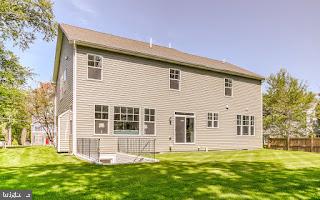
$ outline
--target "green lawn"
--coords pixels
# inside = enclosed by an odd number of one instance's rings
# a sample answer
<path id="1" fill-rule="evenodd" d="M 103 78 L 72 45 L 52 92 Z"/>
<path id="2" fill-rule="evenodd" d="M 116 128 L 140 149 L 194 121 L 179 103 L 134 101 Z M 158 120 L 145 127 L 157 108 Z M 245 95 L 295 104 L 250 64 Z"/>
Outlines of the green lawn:
<path id="1" fill-rule="evenodd" d="M 109 166 L 101 166 L 88 164 L 68 155 L 57 154 L 53 148 L 45 147 L 32 147 L 28 148 L 21 148 L 0 150 L 0 189 L 33 189 L 34 199 L 171 199 L 320 199 L 320 154 L 300 152 L 292 152 L 269 150 L 242 151 L 179 153 L 163 154 L 157 156 L 161 163 Z"/>

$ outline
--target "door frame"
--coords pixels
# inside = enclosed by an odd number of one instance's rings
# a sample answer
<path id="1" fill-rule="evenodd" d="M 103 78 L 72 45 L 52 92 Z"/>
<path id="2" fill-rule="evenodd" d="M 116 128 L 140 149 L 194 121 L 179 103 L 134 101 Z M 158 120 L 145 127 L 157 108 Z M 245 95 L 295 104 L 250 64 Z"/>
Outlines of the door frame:
<path id="1" fill-rule="evenodd" d="M 176 112 L 175 110 L 174 115 L 174 138 L 173 136 L 174 140 L 174 145 L 194 145 L 196 144 L 195 140 L 196 142 L 196 117 L 194 112 L 189 112 L 193 114 L 194 115 L 185 115 L 175 114 Z M 185 119 L 185 142 L 186 140 L 186 118 L 193 118 L 194 120 L 194 141 L 191 143 L 183 142 L 185 143 L 177 143 L 176 140 L 176 117 L 184 117 Z"/>

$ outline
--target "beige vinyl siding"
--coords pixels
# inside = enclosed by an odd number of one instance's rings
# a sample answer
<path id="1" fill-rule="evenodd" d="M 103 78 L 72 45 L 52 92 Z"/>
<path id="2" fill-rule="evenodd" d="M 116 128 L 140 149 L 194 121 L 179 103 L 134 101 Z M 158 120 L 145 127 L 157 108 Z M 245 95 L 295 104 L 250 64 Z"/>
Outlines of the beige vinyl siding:
<path id="1" fill-rule="evenodd" d="M 71 45 L 68 42 L 67 38 L 64 35 L 63 37 L 61 51 L 60 62 L 58 76 L 56 88 L 57 108 L 57 116 L 58 116 L 65 111 L 70 109 L 72 105 L 73 79 L 73 49 Z M 66 86 L 65 84 L 66 90 L 64 94 L 63 95 L 61 99 L 60 97 L 61 93 L 59 92 L 60 84 L 60 78 L 64 72 L 65 68 L 67 70 L 66 73 Z"/>
<path id="2" fill-rule="evenodd" d="M 60 144 L 60 148 L 57 150 L 60 152 L 68 152 L 70 151 L 71 133 L 71 123 L 70 119 L 71 113 L 70 111 L 66 111 L 66 112 L 61 114 L 58 118 L 59 127 L 58 130 L 58 135 Z"/>
<path id="3" fill-rule="evenodd" d="M 260 81 L 203 70 L 120 54 L 78 46 L 77 53 L 77 137 L 101 137 L 102 151 L 111 152 L 117 151 L 117 135 L 113 135 L 113 106 L 124 106 L 141 107 L 140 114 L 143 113 L 143 107 L 156 109 L 156 136 L 145 136 L 156 138 L 156 151 L 169 151 L 169 145 L 175 151 L 187 151 L 196 150 L 200 146 L 203 150 L 206 146 L 209 150 L 220 149 L 253 149 L 262 147 L 262 122 L 261 85 Z M 183 112 L 191 112 L 195 114 L 195 144 L 174 144 L 174 111 Z M 109 134 L 104 136 L 94 136 L 94 104 L 109 106 Z M 103 62 L 102 81 L 87 80 L 87 52 L 103 56 Z M 256 121 L 255 136 L 236 136 L 236 118 L 237 114 L 254 115 Z M 169 68 L 181 69 L 181 86 L 179 91 L 169 89 Z M 219 112 L 219 129 L 207 128 L 207 112 Z M 233 78 L 233 97 L 224 97 L 224 78 Z M 143 125 L 143 115 L 140 115 L 140 130 Z M 168 124 L 171 117 L 172 125 Z M 229 110 L 225 109 L 228 104 Z"/>

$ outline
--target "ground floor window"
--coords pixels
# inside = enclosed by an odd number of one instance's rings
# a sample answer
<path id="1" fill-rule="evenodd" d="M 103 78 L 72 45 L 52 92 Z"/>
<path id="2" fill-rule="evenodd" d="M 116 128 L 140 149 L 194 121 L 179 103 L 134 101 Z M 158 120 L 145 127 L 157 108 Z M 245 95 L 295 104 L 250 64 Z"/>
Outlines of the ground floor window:
<path id="1" fill-rule="evenodd" d="M 237 125 L 236 123 L 237 131 L 237 135 L 254 135 L 255 133 L 255 118 L 254 116 L 242 115 L 237 115 Z"/>
<path id="2" fill-rule="evenodd" d="M 134 135 L 138 135 L 139 133 L 139 108 L 129 107 L 124 107 L 116 106 L 118 107 L 114 107 L 114 134 L 121 134 Z"/>
<path id="3" fill-rule="evenodd" d="M 102 105 L 95 105 L 95 134 L 108 134 L 108 106 Z"/>
<path id="4" fill-rule="evenodd" d="M 144 134 L 149 135 L 154 135 L 155 133 L 155 109 L 151 109 L 145 108 L 144 111 Z"/>
<path id="5" fill-rule="evenodd" d="M 209 128 L 218 128 L 219 126 L 219 118 L 218 113 L 208 113 L 208 122 L 207 124 Z"/>
<path id="6" fill-rule="evenodd" d="M 256 117 L 252 116 L 250 118 L 250 135 L 254 135 L 255 133 L 255 118 Z"/>

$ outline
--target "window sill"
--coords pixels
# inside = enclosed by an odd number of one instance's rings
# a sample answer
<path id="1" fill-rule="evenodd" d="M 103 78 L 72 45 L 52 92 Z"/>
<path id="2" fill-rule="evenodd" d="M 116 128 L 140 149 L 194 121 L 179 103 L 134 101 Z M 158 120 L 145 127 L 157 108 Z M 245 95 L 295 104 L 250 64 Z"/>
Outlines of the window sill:
<path id="1" fill-rule="evenodd" d="M 98 80 L 100 79 L 92 79 L 88 78 L 85 80 L 89 81 L 98 82 L 103 82 L 103 79 Z"/>
<path id="2" fill-rule="evenodd" d="M 169 88 L 169 91 L 175 91 L 180 92 L 182 90 L 178 89 L 173 89 Z"/>
<path id="3" fill-rule="evenodd" d="M 174 142 L 174 145 L 195 145 L 195 143 L 178 143 Z"/>
<path id="4" fill-rule="evenodd" d="M 108 134 L 96 134 L 94 133 L 95 136 L 110 136 L 110 134 L 106 133 Z"/>

